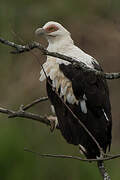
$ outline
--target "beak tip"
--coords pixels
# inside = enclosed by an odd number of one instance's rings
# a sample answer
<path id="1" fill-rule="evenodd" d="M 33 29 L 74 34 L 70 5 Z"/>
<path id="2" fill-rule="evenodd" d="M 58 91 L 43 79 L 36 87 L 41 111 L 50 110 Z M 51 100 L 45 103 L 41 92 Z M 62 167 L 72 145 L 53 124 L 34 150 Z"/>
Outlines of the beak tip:
<path id="1" fill-rule="evenodd" d="M 35 30 L 35 35 L 37 36 L 46 34 L 45 33 L 45 32 L 43 28 L 39 28 Z"/>

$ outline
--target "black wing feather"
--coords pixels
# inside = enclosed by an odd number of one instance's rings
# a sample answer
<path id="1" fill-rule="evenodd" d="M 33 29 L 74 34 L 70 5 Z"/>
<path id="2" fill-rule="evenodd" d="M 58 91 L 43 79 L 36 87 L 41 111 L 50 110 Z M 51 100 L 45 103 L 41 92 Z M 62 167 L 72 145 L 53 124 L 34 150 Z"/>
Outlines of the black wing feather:
<path id="1" fill-rule="evenodd" d="M 108 146 L 110 147 L 111 141 L 111 131 L 112 125 L 111 108 L 109 98 L 109 92 L 106 80 L 102 78 L 95 76 L 93 72 L 83 72 L 83 70 L 71 64 L 67 65 L 61 64 L 59 66 L 60 69 L 63 73 L 72 83 L 73 92 L 76 98 L 79 100 L 83 99 L 84 93 L 86 97 L 87 114 L 84 114 L 81 110 L 79 105 L 75 104 L 70 104 L 66 102 L 67 104 L 71 109 L 84 124 L 93 135 L 99 143 L 105 153 Z M 81 144 L 86 150 L 86 154 L 87 158 L 95 158 L 100 155 L 99 149 L 98 148 L 91 138 L 82 127 L 81 127 L 76 118 L 73 117 L 73 116 L 67 108 L 63 103 L 55 92 L 52 88 L 49 82 L 51 81 L 50 78 L 47 82 L 47 92 L 52 104 L 54 105 L 55 111 L 58 118 L 58 120 L 61 132 L 64 137 L 67 141 L 69 143 L 76 145 Z M 101 69 L 98 64 L 95 63 L 94 66 L 95 68 L 101 70 Z M 104 114 L 103 110 L 103 108 L 109 120 L 108 122 Z"/>

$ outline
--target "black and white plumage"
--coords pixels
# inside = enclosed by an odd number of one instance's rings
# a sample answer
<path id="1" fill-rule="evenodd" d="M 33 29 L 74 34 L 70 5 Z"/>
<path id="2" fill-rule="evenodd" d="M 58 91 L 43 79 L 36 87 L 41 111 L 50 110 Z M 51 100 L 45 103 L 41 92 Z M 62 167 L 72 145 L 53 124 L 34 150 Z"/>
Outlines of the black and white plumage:
<path id="1" fill-rule="evenodd" d="M 69 144 L 79 145 L 82 151 L 86 156 L 88 158 L 96 158 L 100 156 L 100 153 L 98 147 L 92 139 L 78 122 L 78 120 L 73 116 L 69 110 L 61 100 L 58 96 L 55 91 L 57 91 L 65 103 L 69 106 L 72 111 L 80 120 L 87 128 L 99 143 L 105 153 L 108 147 L 110 150 L 111 140 L 111 132 L 112 124 L 111 109 L 109 97 L 109 92 L 106 80 L 100 77 L 95 76 L 93 72 L 83 72 L 82 69 L 60 59 L 48 56 L 46 61 L 43 65 L 44 70 L 45 71 L 41 70 L 40 82 L 41 81 L 45 80 L 47 75 L 46 85 L 47 91 L 48 96 L 55 110 L 56 115 L 58 119 L 60 130 L 63 136 Z M 97 61 L 77 47 L 74 44 L 69 32 L 60 24 L 55 22 L 49 22 L 42 27 L 44 28 L 39 28 L 35 31 L 37 35 L 44 35 L 47 39 L 49 44 L 47 49 L 50 51 L 57 52 L 74 58 L 79 61 L 84 62 L 88 67 L 99 70 L 102 70 L 100 66 Z"/>

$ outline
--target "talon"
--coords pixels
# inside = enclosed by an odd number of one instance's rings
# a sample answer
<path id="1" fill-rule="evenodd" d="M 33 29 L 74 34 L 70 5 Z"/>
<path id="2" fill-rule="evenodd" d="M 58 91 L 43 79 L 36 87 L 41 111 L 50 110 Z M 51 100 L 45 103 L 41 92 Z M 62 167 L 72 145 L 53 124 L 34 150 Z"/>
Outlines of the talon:
<path id="1" fill-rule="evenodd" d="M 58 120 L 56 116 L 51 116 L 47 117 L 48 119 L 49 121 L 50 119 L 50 130 L 52 133 L 58 124 Z"/>

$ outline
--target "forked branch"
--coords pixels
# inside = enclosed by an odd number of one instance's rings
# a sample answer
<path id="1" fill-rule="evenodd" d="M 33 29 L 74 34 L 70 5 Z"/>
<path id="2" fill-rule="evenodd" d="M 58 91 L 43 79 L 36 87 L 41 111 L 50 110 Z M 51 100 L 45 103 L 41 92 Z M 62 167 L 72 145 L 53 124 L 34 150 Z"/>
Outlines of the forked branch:
<path id="1" fill-rule="evenodd" d="M 31 103 L 24 106 L 25 105 L 21 105 L 18 110 L 19 111 L 12 110 L 5 108 L 0 107 L 0 113 L 7 114 L 8 116 L 8 118 L 19 117 L 30 119 L 40 122 L 47 125 L 51 126 L 51 121 L 49 116 L 43 116 L 29 112 L 24 111 L 30 108 L 40 102 L 42 102 L 48 100 L 48 97 L 41 97 L 43 98 L 39 98 L 35 100 Z M 58 125 L 56 128 L 59 129 Z"/>

